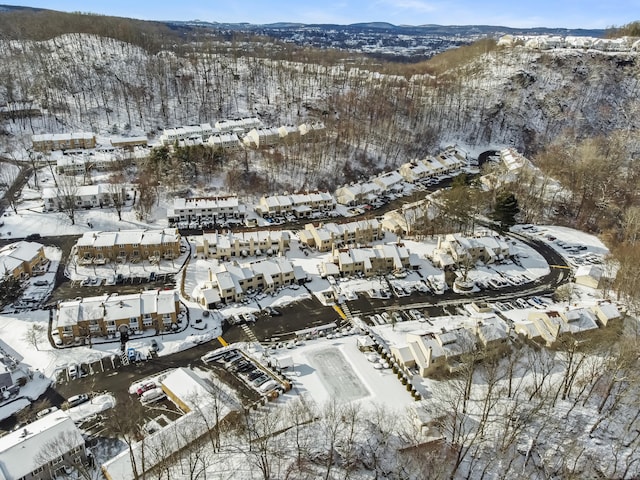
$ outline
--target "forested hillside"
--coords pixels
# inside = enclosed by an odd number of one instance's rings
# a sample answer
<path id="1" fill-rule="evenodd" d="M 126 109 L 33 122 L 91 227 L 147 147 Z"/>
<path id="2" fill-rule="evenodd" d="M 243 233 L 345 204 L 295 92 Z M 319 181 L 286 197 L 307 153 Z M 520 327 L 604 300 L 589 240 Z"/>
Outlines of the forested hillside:
<path id="1" fill-rule="evenodd" d="M 266 58 L 268 50 L 282 50 L 278 44 L 259 43 L 261 52 L 251 55 L 252 40 L 205 38 L 197 43 L 174 39 L 160 26 L 138 32 L 129 21 L 110 22 L 98 16 L 97 33 L 59 34 L 67 25 L 61 20 L 49 29 L 53 37 L 44 40 L 24 26 L 22 39 L 4 39 L 0 44 L 4 66 L 0 79 L 0 103 L 29 100 L 39 103 L 47 112 L 40 125 L 32 125 L 24 133 L 91 129 L 96 132 L 135 131 L 156 135 L 164 127 L 204 122 L 247 114 L 258 114 L 266 124 L 299 123 L 308 119 L 324 120 L 330 133 L 323 148 L 315 148 L 311 159 L 298 166 L 301 184 L 314 186 L 326 169 L 337 173 L 326 182 L 336 184 L 352 175 L 394 165 L 423 154 L 440 142 L 457 141 L 472 145 L 512 145 L 530 154 L 562 135 L 577 138 L 636 127 L 639 108 L 639 68 L 636 53 L 601 53 L 570 50 L 534 51 L 519 47 L 500 49 L 490 40 L 439 55 L 428 62 L 412 65 L 374 64 L 363 58 L 348 60 L 336 56 L 330 64 L 322 52 L 307 51 L 288 57 L 304 59 L 298 62 Z M 296 152 L 283 152 L 292 163 L 300 160 Z"/>

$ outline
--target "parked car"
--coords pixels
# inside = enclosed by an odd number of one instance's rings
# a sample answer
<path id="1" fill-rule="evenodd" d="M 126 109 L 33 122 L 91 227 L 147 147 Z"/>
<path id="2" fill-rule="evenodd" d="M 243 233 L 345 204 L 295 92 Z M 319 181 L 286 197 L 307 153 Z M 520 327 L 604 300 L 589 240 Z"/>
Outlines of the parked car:
<path id="1" fill-rule="evenodd" d="M 44 280 L 38 280 L 33 283 L 34 286 L 46 286 L 48 285 L 48 281 Z"/>
<path id="2" fill-rule="evenodd" d="M 69 379 L 72 380 L 78 378 L 79 378 L 79 369 L 77 365 L 72 365 L 68 367 L 68 369 Z"/>
<path id="3" fill-rule="evenodd" d="M 151 390 L 155 388 L 157 388 L 157 384 L 154 382 L 146 382 L 137 388 L 136 392 L 139 396 L 146 392 Z"/>
<path id="4" fill-rule="evenodd" d="M 25 238 L 26 241 L 32 241 L 41 239 L 41 235 L 38 233 L 34 233 L 27 235 Z"/>
<path id="5" fill-rule="evenodd" d="M 157 352 L 159 349 L 159 345 L 156 339 L 151 339 L 150 346 L 150 350 L 153 352 Z"/>
<path id="6" fill-rule="evenodd" d="M 38 412 L 37 411 L 36 417 L 39 418 L 40 418 L 53 412 L 58 410 L 58 408 L 54 406 L 52 407 L 46 408 Z"/>
<path id="7" fill-rule="evenodd" d="M 60 346 L 64 344 L 63 343 L 57 330 L 53 330 L 51 334 L 53 341 L 56 346 Z"/>
<path id="8" fill-rule="evenodd" d="M 69 408 L 71 408 L 86 402 L 89 401 L 89 396 L 86 394 L 80 394 L 68 398 L 67 401 Z"/>
<path id="9" fill-rule="evenodd" d="M 158 387 L 145 391 L 140 397 L 140 401 L 144 404 L 152 403 L 158 401 L 162 399 L 166 396 L 163 390 Z"/>

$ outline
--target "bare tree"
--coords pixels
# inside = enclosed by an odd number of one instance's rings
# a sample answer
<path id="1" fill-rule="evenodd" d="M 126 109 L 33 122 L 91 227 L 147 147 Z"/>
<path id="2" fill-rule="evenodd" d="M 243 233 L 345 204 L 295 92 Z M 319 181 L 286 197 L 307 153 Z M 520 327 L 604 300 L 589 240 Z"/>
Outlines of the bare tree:
<path id="1" fill-rule="evenodd" d="M 46 330 L 44 326 L 40 324 L 32 323 L 26 331 L 24 335 L 24 340 L 28 342 L 31 345 L 37 350 L 39 350 L 39 343 L 42 339 L 44 335 Z"/>
<path id="2" fill-rule="evenodd" d="M 78 208 L 78 199 L 77 195 L 78 191 L 78 187 L 75 180 L 75 177 L 63 176 L 58 179 L 58 185 L 56 189 L 57 195 L 57 201 L 59 210 L 65 213 L 71 221 L 72 226 L 75 224 L 75 215 Z"/>
<path id="3" fill-rule="evenodd" d="M 118 220 L 122 220 L 122 211 L 125 204 L 126 198 L 125 188 L 124 183 L 124 176 L 120 174 L 110 176 L 109 181 L 109 194 L 111 202 L 118 216 Z"/>

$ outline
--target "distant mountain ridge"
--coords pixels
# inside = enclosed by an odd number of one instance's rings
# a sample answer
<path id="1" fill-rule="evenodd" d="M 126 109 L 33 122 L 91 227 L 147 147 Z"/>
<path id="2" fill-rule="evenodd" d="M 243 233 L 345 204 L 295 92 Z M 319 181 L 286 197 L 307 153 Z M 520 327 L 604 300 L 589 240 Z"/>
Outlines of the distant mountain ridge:
<path id="1" fill-rule="evenodd" d="M 454 34 L 475 34 L 482 33 L 486 35 L 499 34 L 519 34 L 523 35 L 532 34 L 588 36 L 599 37 L 604 35 L 606 29 L 578 29 L 543 27 L 524 28 L 493 25 L 439 25 L 435 24 L 413 25 L 396 25 L 386 22 L 363 22 L 343 25 L 339 24 L 309 24 L 293 22 L 281 22 L 266 24 L 211 22 L 196 20 L 191 21 L 167 21 L 163 23 L 175 26 L 192 27 L 199 27 L 247 31 L 263 30 L 310 29 L 342 29 L 346 31 L 361 30 L 384 30 L 392 32 L 409 32 Z"/>

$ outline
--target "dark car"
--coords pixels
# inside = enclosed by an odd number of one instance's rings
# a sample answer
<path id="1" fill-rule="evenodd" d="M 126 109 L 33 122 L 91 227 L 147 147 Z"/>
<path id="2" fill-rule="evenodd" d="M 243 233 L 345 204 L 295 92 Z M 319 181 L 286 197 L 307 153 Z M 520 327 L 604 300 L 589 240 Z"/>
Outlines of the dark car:
<path id="1" fill-rule="evenodd" d="M 38 233 L 34 233 L 27 235 L 25 238 L 26 241 L 32 241 L 37 240 L 41 238 L 41 235 Z"/>

